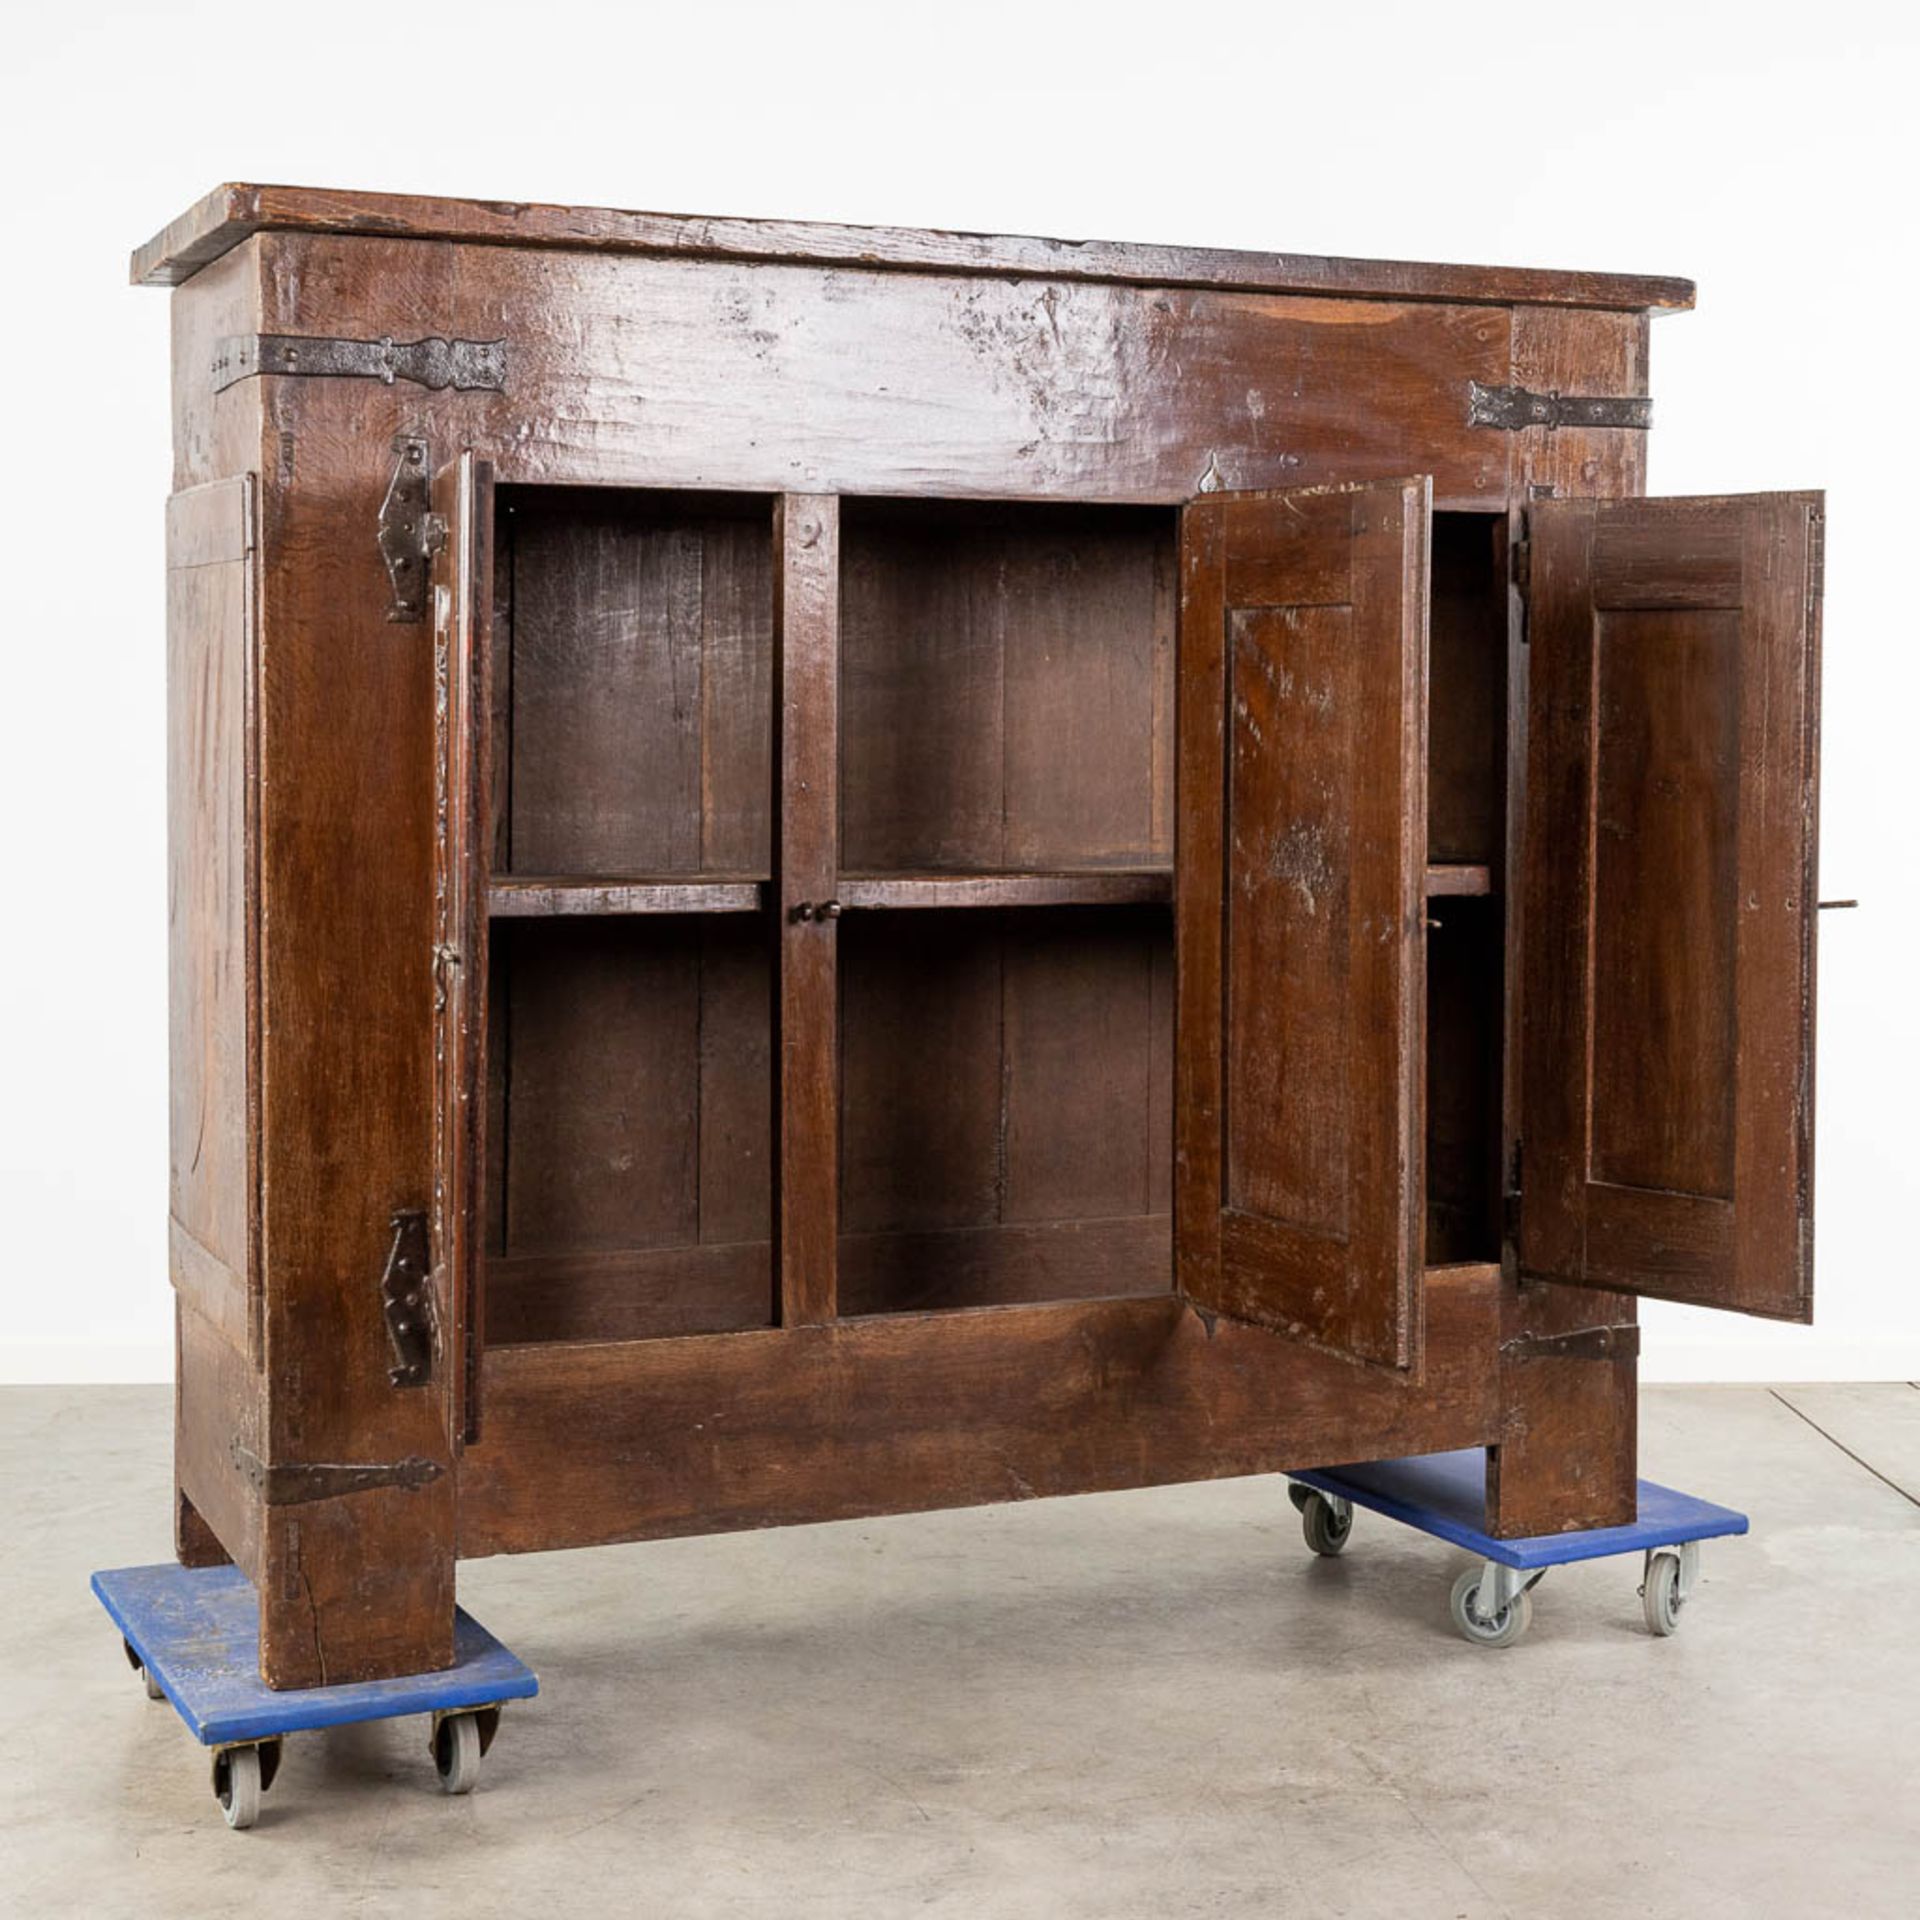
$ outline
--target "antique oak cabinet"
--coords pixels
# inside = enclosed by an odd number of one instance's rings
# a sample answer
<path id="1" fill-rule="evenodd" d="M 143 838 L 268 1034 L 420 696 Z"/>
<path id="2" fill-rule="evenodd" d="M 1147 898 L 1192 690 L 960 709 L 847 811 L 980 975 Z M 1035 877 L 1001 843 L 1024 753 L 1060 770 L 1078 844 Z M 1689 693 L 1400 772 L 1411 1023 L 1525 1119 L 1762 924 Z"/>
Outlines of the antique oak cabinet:
<path id="1" fill-rule="evenodd" d="M 259 1589 L 265 1677 L 291 1687 L 445 1666 L 459 1557 L 1019 1498 L 1484 1445 L 1493 1529 L 1532 1534 L 1621 1521 L 1635 1498 L 1636 1295 L 1808 1317 L 1820 495 L 1645 499 L 1649 317 L 1692 302 L 1686 282 L 224 186 L 135 255 L 135 279 L 173 287 L 174 492 L 168 506 L 173 1124 L 171 1275 L 178 1299 L 177 1542 L 185 1561 L 236 1560 Z"/>

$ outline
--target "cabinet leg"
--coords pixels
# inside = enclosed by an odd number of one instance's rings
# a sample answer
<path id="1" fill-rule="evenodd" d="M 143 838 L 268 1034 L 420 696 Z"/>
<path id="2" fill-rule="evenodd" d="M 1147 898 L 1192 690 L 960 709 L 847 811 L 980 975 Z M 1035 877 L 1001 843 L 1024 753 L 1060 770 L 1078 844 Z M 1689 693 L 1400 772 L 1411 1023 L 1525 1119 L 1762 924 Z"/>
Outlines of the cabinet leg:
<path id="1" fill-rule="evenodd" d="M 211 1528 L 183 1491 L 176 1486 L 175 1527 L 175 1552 L 180 1565 L 191 1567 L 205 1567 L 228 1563 L 231 1557 Z"/>
<path id="2" fill-rule="evenodd" d="M 1505 1539 L 1631 1523 L 1637 1507 L 1637 1360 L 1630 1352 L 1617 1358 L 1518 1357 L 1510 1342 L 1606 1325 L 1632 1324 L 1635 1304 L 1630 1297 L 1531 1282 L 1521 1288 L 1509 1280 L 1503 1289 L 1502 1417 L 1498 1442 L 1489 1451 L 1487 1478 L 1487 1531 Z"/>
<path id="3" fill-rule="evenodd" d="M 268 1509 L 264 1574 L 259 1583 L 261 1677 L 276 1690 L 387 1679 L 441 1670 L 453 1665 L 454 1592 L 451 1489 L 442 1486 L 411 1493 L 394 1488 Z"/>

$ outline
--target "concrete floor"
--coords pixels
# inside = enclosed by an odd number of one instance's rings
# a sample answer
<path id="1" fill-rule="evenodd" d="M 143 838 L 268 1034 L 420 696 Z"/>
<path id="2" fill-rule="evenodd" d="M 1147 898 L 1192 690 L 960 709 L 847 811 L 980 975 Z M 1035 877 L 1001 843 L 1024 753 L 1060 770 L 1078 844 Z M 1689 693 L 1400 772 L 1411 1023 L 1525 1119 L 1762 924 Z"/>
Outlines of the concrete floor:
<path id="1" fill-rule="evenodd" d="M 1447 1626 L 1445 1592 L 1465 1556 L 1364 1513 L 1342 1560 L 1312 1560 L 1278 1481 L 1261 1480 L 474 1564 L 461 1572 L 462 1601 L 541 1672 L 542 1698 L 510 1710 L 475 1797 L 438 1795 L 419 1720 L 298 1737 L 252 1834 L 223 1828 L 200 1755 L 167 1707 L 145 1701 L 85 1583 L 91 1568 L 167 1557 L 168 1396 L 160 1389 L 10 1390 L 0 1395 L 0 1464 L 10 1536 L 0 1582 L 9 1737 L 0 1753 L 0 1910 L 23 1915 L 570 1916 L 1152 1916 L 1526 1916 L 1901 1916 L 1920 1914 L 1920 1391 L 1893 1387 L 1648 1390 L 1642 1415 L 1644 1472 L 1751 1511 L 1754 1533 L 1705 1548 L 1704 1580 L 1676 1638 L 1656 1643 L 1641 1628 L 1636 1563 L 1603 1560 L 1548 1576 L 1528 1639 L 1504 1653 L 1469 1648 Z"/>

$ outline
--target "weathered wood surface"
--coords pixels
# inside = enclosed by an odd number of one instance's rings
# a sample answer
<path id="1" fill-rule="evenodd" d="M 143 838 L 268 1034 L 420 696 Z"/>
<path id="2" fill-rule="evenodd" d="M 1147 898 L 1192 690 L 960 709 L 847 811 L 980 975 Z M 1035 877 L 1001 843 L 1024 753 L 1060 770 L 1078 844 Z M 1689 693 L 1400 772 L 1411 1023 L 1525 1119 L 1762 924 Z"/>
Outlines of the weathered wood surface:
<path id="1" fill-rule="evenodd" d="M 1533 511 L 1531 730 L 1524 876 L 1529 930 L 1522 985 L 1524 1026 L 1522 1267 L 1538 1275 L 1796 1320 L 1811 1315 L 1813 1001 L 1821 496 L 1785 495 L 1703 499 L 1540 502 Z"/>
<path id="2" fill-rule="evenodd" d="M 1694 303 L 1693 283 L 1672 277 L 1401 262 L 1119 242 L 653 213 L 610 209 L 232 183 L 218 186 L 134 253 L 129 274 L 135 284 L 176 285 L 256 232 L 272 230 L 400 236 L 544 248 L 565 248 L 885 269 L 1120 281 L 1162 286 L 1222 286 L 1254 291 L 1635 309 L 1685 309 Z"/>
<path id="3" fill-rule="evenodd" d="M 1189 506 L 1183 522 L 1179 795 L 1176 1245 L 1181 1286 L 1201 1305 L 1392 1370 L 1418 1370 L 1424 1214 L 1421 1150 L 1426 757 L 1427 489 L 1424 481 L 1394 481 L 1353 488 L 1210 496 Z"/>
<path id="4" fill-rule="evenodd" d="M 1218 290 L 841 271 L 751 263 L 450 247 L 418 241 L 276 233 L 257 238 L 263 331 L 401 339 L 433 334 L 508 342 L 506 392 L 458 392 L 273 376 L 243 382 L 210 400 L 215 412 L 258 388 L 374 388 L 441 446 L 471 445 L 495 461 L 500 482 L 1179 504 L 1206 483 L 1245 488 L 1431 473 L 1437 505 L 1503 505 L 1519 435 L 1468 423 L 1469 382 L 1502 385 L 1511 378 L 1509 314 L 1504 307 L 1279 297 Z"/>
<path id="5" fill-rule="evenodd" d="M 1497 1428 L 1492 1355 L 1498 1316 L 1496 1269 L 1466 1266 L 1428 1274 L 1427 1369 L 1420 1387 L 1228 1320 L 1204 1317 L 1174 1296 L 1006 1307 L 953 1316 L 904 1314 L 811 1328 L 596 1346 L 496 1348 L 486 1359 L 486 1431 L 461 1459 L 461 1555 L 466 1556 L 754 1527 L 1220 1477 L 1480 1444 Z"/>

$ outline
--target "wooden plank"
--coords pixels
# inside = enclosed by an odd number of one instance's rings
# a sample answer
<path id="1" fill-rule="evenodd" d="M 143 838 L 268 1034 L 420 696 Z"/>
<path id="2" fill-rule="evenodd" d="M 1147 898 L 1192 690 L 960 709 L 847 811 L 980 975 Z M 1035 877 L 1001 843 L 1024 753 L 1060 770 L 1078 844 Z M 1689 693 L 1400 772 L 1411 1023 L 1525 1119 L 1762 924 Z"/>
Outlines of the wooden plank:
<path id="1" fill-rule="evenodd" d="M 1397 262 L 1189 247 L 667 214 L 609 209 L 231 183 L 216 188 L 134 253 L 130 270 L 133 284 L 176 285 L 257 231 L 268 230 L 394 235 L 501 245 L 782 261 L 877 270 L 963 272 L 1070 280 L 1119 280 L 1154 286 L 1222 286 L 1247 291 L 1331 293 L 1433 299 L 1672 309 L 1693 305 L 1693 283 L 1668 277 Z"/>
<path id="2" fill-rule="evenodd" d="M 771 1241 L 759 1241 L 621 1249 L 612 1251 L 519 1254 L 491 1259 L 487 1271 L 489 1350 L 529 1343 L 638 1340 L 771 1326 Z"/>
<path id="3" fill-rule="evenodd" d="M 170 1206 L 174 1281 L 200 1300 L 210 1319 L 257 1361 L 259 1355 L 258 1014 L 252 988 L 259 927 L 252 835 L 257 690 L 254 478 L 245 475 L 175 494 L 167 508 L 168 857 Z"/>
<path id="4" fill-rule="evenodd" d="M 1469 423 L 1468 387 L 1512 378 L 1506 308 L 1287 298 L 1129 286 L 777 268 L 741 262 L 571 255 L 510 248 L 462 252 L 423 241 L 278 233 L 257 241 L 266 331 L 333 334 L 380 331 L 507 340 L 510 391 L 432 395 L 400 385 L 410 419 L 493 458 L 502 484 L 965 497 L 977 500 L 1177 505 L 1206 483 L 1248 488 L 1431 473 L 1437 505 L 1484 509 L 1505 503 L 1519 435 Z M 343 385 L 269 376 L 236 392 Z M 373 382 L 354 382 L 342 406 L 365 410 Z"/>
<path id="5" fill-rule="evenodd" d="M 776 1321 L 787 1328 L 827 1321 L 834 1317 L 839 1208 L 837 919 L 810 912 L 834 898 L 838 869 L 840 502 L 829 495 L 781 494 L 774 509 L 774 837 L 778 865 L 773 1047 L 777 1139 L 772 1177 Z"/>
<path id="6" fill-rule="evenodd" d="M 1817 495 L 1656 501 L 1544 501 L 1534 507 L 1531 719 L 1525 869 L 1530 934 L 1523 985 L 1528 1044 L 1523 1091 L 1524 1171 L 1520 1255 L 1528 1273 L 1800 1321 L 1811 1315 L 1811 1113 L 1821 499 Z"/>
<path id="7" fill-rule="evenodd" d="M 765 875 L 652 876 L 611 879 L 581 879 L 518 874 L 494 878 L 489 889 L 489 913 L 494 919 L 759 912 L 768 896 Z"/>
<path id="8" fill-rule="evenodd" d="M 1428 1365 L 1420 1387 L 1265 1332 L 1196 1314 L 1175 1296 L 1005 1307 L 968 1313 L 887 1315 L 812 1328 L 621 1344 L 496 1348 L 486 1361 L 487 1431 L 460 1463 L 461 1553 L 471 1556 L 823 1520 L 1266 1472 L 1332 1459 L 1382 1457 L 1484 1443 L 1493 1436 L 1497 1270 L 1467 1266 L 1428 1274 Z"/>
<path id="9" fill-rule="evenodd" d="M 1111 869 L 1076 872 L 900 873 L 848 873 L 841 876 L 837 898 L 847 910 L 1142 905 L 1169 904 L 1174 890 L 1171 868 L 1152 869 Z"/>
<path id="10" fill-rule="evenodd" d="M 1491 869 L 1484 865 L 1458 864 L 1429 864 L 1425 869 L 1424 891 L 1428 898 L 1486 896 L 1492 891 Z"/>
<path id="11" fill-rule="evenodd" d="M 585 1251 L 695 1242 L 699 1224 L 698 1135 L 700 976 L 697 923 L 665 919 L 616 921 L 580 919 L 518 924 L 508 958 L 510 1059 L 508 1088 L 505 1243 L 507 1253 Z"/>
<path id="12" fill-rule="evenodd" d="M 1171 1223 L 1167 1215 L 1139 1214 L 1108 1219 L 1062 1219 L 916 1233 L 844 1235 L 840 1247 L 842 1316 L 945 1311 L 1029 1303 L 1167 1293 L 1171 1286 Z"/>
<path id="13" fill-rule="evenodd" d="M 1257 495 L 1214 494 L 1189 506 L 1182 653 L 1181 867 L 1178 871 L 1182 1063 L 1201 1056 L 1177 1108 L 1177 1168 L 1188 1187 L 1180 1244 L 1183 1286 L 1200 1304 L 1394 1370 L 1418 1368 L 1423 1201 L 1420 1163 L 1425 825 L 1426 482 Z M 1198 1229 L 1191 1262 L 1183 1230 Z"/>

